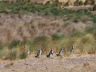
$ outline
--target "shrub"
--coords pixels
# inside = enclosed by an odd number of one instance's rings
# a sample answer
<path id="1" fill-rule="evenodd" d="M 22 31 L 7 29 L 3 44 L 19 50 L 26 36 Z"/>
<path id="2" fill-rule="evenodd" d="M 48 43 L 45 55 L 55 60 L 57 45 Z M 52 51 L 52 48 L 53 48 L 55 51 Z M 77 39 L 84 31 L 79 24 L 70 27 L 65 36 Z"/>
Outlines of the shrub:
<path id="1" fill-rule="evenodd" d="M 30 41 L 29 40 L 27 44 L 31 52 L 34 51 L 32 52 L 36 51 L 36 49 L 34 45 L 33 40 Z"/>
<path id="2" fill-rule="evenodd" d="M 78 23 L 79 21 L 79 19 L 78 18 L 74 18 L 73 21 L 74 23 Z"/>
<path id="3" fill-rule="evenodd" d="M 79 1 L 79 4 L 80 6 L 84 4 L 82 1 Z"/>
<path id="4" fill-rule="evenodd" d="M 9 59 L 13 60 L 17 59 L 18 55 L 17 51 L 16 50 L 12 50 L 9 54 Z"/>
<path id="5" fill-rule="evenodd" d="M 93 20 L 94 25 L 93 23 L 93 28 L 95 28 L 96 30 L 96 15 L 94 18 L 93 16 L 92 22 Z"/>
<path id="6" fill-rule="evenodd" d="M 91 65 L 87 62 L 83 64 L 84 66 L 85 67 Z"/>
<path id="7" fill-rule="evenodd" d="M 85 11 L 83 10 L 77 10 L 76 13 L 81 15 L 85 13 Z"/>
<path id="8" fill-rule="evenodd" d="M 46 16 L 51 15 L 51 13 L 47 11 L 45 11 L 44 15 Z"/>
<path id="9" fill-rule="evenodd" d="M 57 34 L 53 34 L 52 37 L 53 40 L 58 40 L 64 38 L 64 34 L 60 34 L 56 33 Z"/>
<path id="10" fill-rule="evenodd" d="M 91 50 L 90 48 L 89 54 L 96 54 L 96 44 L 93 44 Z"/>
<path id="11" fill-rule="evenodd" d="M 64 6 L 70 6 L 71 4 L 70 0 L 68 0 L 65 4 Z"/>
<path id="12" fill-rule="evenodd" d="M 40 13 L 38 14 L 51 15 L 61 15 L 61 16 L 65 14 L 70 14 L 70 12 L 71 10 L 73 14 L 75 12 L 73 10 L 61 9 L 61 8 L 63 4 L 63 3 L 58 2 L 58 0 L 55 1 L 52 2 L 54 3 L 49 3 L 49 2 L 45 4 L 37 3 L 29 3 L 25 1 L 23 2 L 24 1 L 17 2 L 10 4 L 11 3 L 0 2 L 0 7 L 1 5 L 0 12 L 3 13 L 10 13 L 19 14 L 17 13 L 23 14 L 27 14 L 31 12 L 34 13 L 38 13 L 36 14 Z M 70 0 L 69 0 L 65 3 L 65 7 L 66 6 L 72 5 L 71 4 Z M 75 4 L 82 5 L 82 1 L 77 0 L 77 3 Z"/>
<path id="13" fill-rule="evenodd" d="M 16 44 L 21 46 L 23 45 L 26 45 L 28 41 L 27 40 L 23 40 L 25 41 L 19 42 Z"/>
<path id="14" fill-rule="evenodd" d="M 15 64 L 13 62 L 9 64 L 12 66 Z"/>
<path id="15" fill-rule="evenodd" d="M 6 59 L 7 52 L 4 50 L 0 50 L 0 58 L 4 60 Z"/>
<path id="16" fill-rule="evenodd" d="M 81 42 L 86 45 L 86 44 L 91 42 L 89 38 L 87 37 L 85 37 L 81 39 Z"/>
<path id="17" fill-rule="evenodd" d="M 63 27 L 66 27 L 71 24 L 70 23 L 69 20 L 67 23 L 66 21 L 63 25 Z"/>
<path id="18" fill-rule="evenodd" d="M 49 41 L 47 37 L 45 36 L 39 36 L 35 38 L 34 37 L 33 43 L 32 43 L 34 48 L 32 49 L 36 48 L 38 49 L 39 48 L 43 48 L 41 49 L 46 50 L 47 46 L 48 48 Z M 37 49 L 35 49 L 35 50 L 36 50 Z"/>
<path id="19" fill-rule="evenodd" d="M 4 49 L 3 48 L 3 46 L 0 42 L 0 50 Z"/>
<path id="20" fill-rule="evenodd" d="M 10 63 L 10 64 L 5 65 L 5 67 L 9 68 L 14 65 L 14 63 Z"/>
<path id="21" fill-rule="evenodd" d="M 86 32 L 89 33 L 93 33 L 94 29 L 95 28 L 91 27 L 87 29 Z"/>
<path id="22" fill-rule="evenodd" d="M 41 45 L 41 43 L 43 43 L 47 41 L 47 37 L 45 36 L 39 36 L 35 38 L 34 38 L 33 42 L 34 46 L 36 44 L 37 45 Z"/>
<path id="23" fill-rule="evenodd" d="M 74 31 L 70 36 L 74 37 L 78 37 L 78 38 L 82 37 L 86 35 L 86 33 L 82 31 Z"/>
<path id="24" fill-rule="evenodd" d="M 54 15 L 59 15 L 60 12 L 58 8 L 55 7 L 51 9 L 51 13 Z"/>
<path id="25" fill-rule="evenodd" d="M 50 3 L 50 1 L 48 1 L 44 4 L 47 5 L 51 4 Z"/>
<path id="26" fill-rule="evenodd" d="M 21 59 L 23 59 L 27 58 L 28 55 L 27 52 L 24 51 L 20 56 Z"/>
<path id="27" fill-rule="evenodd" d="M 95 0 L 91 0 L 91 5 L 94 5 L 95 4 Z"/>
<path id="28" fill-rule="evenodd" d="M 77 38 L 73 37 L 68 37 L 68 39 L 66 41 L 64 47 L 65 45 L 64 49 L 65 53 L 69 53 L 70 55 L 70 51 L 72 47 L 76 42 Z"/>
<path id="29" fill-rule="evenodd" d="M 53 0 L 53 5 L 57 7 L 58 7 L 59 1 L 57 0 Z"/>
<path id="30" fill-rule="evenodd" d="M 95 11 L 96 9 L 96 3 L 93 7 L 93 11 Z"/>
<path id="31" fill-rule="evenodd" d="M 83 5 L 83 2 L 79 0 L 77 0 L 74 2 L 74 6 L 79 6 Z"/>
<path id="32" fill-rule="evenodd" d="M 96 32 L 95 30 L 93 35 L 96 41 Z"/>
<path id="33" fill-rule="evenodd" d="M 79 6 L 79 0 L 77 0 L 74 2 L 74 6 Z"/>
<path id="34" fill-rule="evenodd" d="M 8 48 L 11 49 L 19 45 L 20 41 L 11 41 L 13 42 L 9 43 Z"/>
<path id="35" fill-rule="evenodd" d="M 91 0 L 86 0 L 84 3 L 84 5 L 91 5 Z"/>

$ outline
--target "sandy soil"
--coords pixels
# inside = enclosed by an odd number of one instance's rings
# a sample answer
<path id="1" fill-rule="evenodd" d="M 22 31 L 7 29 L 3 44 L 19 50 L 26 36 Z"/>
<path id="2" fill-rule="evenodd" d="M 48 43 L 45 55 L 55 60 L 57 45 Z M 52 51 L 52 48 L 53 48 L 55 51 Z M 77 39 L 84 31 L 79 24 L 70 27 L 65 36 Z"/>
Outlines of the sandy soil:
<path id="1" fill-rule="evenodd" d="M 10 61 L 0 61 L 0 72 L 96 72 L 96 55 L 78 56 L 80 55 L 73 55 L 69 57 L 60 57 L 52 56 L 51 58 L 47 58 L 44 56 L 43 56 L 39 58 L 35 58 L 32 56 L 31 56 L 26 59 L 22 60 Z"/>
<path id="2" fill-rule="evenodd" d="M 85 5 L 87 6 L 69 6 L 64 8 L 75 10 L 86 9 L 90 9 L 88 8 L 92 9 L 93 8 L 92 4 L 91 6 L 89 5 Z"/>

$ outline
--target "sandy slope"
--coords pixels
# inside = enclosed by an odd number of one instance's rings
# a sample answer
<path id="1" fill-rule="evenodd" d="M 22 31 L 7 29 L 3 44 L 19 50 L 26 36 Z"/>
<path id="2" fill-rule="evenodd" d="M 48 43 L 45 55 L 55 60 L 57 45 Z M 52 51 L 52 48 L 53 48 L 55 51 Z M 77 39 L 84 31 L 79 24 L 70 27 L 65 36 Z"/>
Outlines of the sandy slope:
<path id="1" fill-rule="evenodd" d="M 40 58 L 29 57 L 29 58 L 25 60 L 11 61 L 5 61 L 0 63 L 0 72 L 96 72 L 96 57 L 95 55 L 83 56 L 76 57 L 73 55 L 69 57 L 65 57 L 61 58 L 63 57 L 58 57 L 54 56 L 50 58 L 45 58 L 47 57 L 43 56 Z M 13 63 L 13 65 L 9 65 L 12 63 Z"/>
<path id="2" fill-rule="evenodd" d="M 31 0 L 34 2 L 44 2 L 44 3 L 48 1 L 52 1 L 50 0 Z M 58 0 L 61 2 L 67 2 L 68 0 Z M 77 0 L 69 0 L 72 4 L 73 3 Z M 84 2 L 87 0 L 80 0 Z M 96 1 L 96 0 L 95 0 L 95 1 Z"/>

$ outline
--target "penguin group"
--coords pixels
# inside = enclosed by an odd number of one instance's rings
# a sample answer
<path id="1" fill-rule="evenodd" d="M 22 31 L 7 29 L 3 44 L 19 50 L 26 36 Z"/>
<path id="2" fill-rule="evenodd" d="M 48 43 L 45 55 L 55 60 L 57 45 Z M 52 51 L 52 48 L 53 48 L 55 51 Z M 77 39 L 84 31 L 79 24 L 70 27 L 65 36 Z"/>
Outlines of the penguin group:
<path id="1" fill-rule="evenodd" d="M 40 48 L 37 53 L 35 57 L 37 58 L 41 58 L 40 57 L 42 53 L 42 49 Z M 48 58 L 52 56 L 54 52 L 54 48 L 51 48 L 51 49 L 48 54 L 48 55 L 45 56 L 48 57 Z M 64 51 L 63 52 L 63 48 L 60 48 L 59 52 L 55 55 L 58 56 L 62 56 Z M 73 45 L 70 51 L 71 54 L 74 54 L 74 47 Z M 30 51 L 28 48 L 28 56 L 30 52 Z"/>

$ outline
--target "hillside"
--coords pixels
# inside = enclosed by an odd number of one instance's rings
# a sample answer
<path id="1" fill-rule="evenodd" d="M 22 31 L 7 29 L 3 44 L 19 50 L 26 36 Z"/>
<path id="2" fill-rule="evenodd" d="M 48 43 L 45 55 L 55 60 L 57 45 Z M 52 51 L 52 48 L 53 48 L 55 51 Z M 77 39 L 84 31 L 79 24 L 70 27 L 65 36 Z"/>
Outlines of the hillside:
<path id="1" fill-rule="evenodd" d="M 44 36 L 42 35 L 48 36 L 46 35 L 50 36 L 56 33 L 62 34 L 69 35 L 75 31 L 76 30 L 83 30 L 83 31 L 93 26 L 93 23 L 91 21 L 87 21 L 84 23 L 80 21 L 81 22 L 75 23 L 70 20 L 64 21 L 62 20 L 68 18 L 65 16 L 63 16 L 63 18 L 58 17 L 54 16 L 56 17 L 46 16 L 38 15 L 30 14 L 26 15 L 26 14 L 24 15 L 20 14 L 22 15 L 18 14 L 0 14 L 0 34 L 1 32 L 0 37 L 0 42 L 4 43 L 11 42 L 17 40 L 17 41 L 20 40 L 20 41 L 33 39 L 34 37 L 39 36 Z M 91 18 L 86 16 L 84 16 L 86 19 L 91 20 Z"/>
<path id="2" fill-rule="evenodd" d="M 27 55 L 27 50 L 30 49 L 31 53 L 29 53 L 35 55 L 39 48 L 42 48 L 43 53 L 42 53 L 43 55 L 47 54 L 50 49 L 53 48 L 54 48 L 54 53 L 58 52 L 58 51 L 61 47 L 64 49 L 64 53 L 65 55 L 69 55 L 71 54 L 70 51 L 73 45 L 74 47 L 75 45 L 75 53 L 78 54 L 95 54 L 96 52 L 96 14 L 94 14 L 92 10 L 93 6 L 78 6 L 72 7 L 64 6 L 64 8 L 57 2 L 43 4 L 41 3 L 36 3 L 25 1 L 15 2 L 11 3 L 7 1 L 3 1 L 1 2 L 0 3 L 0 59 L 6 60 L 8 59 L 12 60 L 19 59 L 27 58 L 28 54 Z M 78 5 L 78 4 L 79 3 L 75 4 Z"/>
<path id="3" fill-rule="evenodd" d="M 50 2 L 47 2 L 43 0 L 16 0 L 4 1 L 4 0 L 0 2 L 0 72 L 49 72 L 96 72 L 96 10 L 96 6 L 94 0 L 89 0 L 83 1 L 77 0 L 73 3 L 74 0 L 67 1 L 68 0 L 61 0 L 58 3 L 58 0 Z M 49 57 L 48 57 L 51 53 L 50 54 L 50 49 L 52 53 L 53 54 Z M 38 58 L 36 55 L 40 54 L 41 53 L 41 54 Z M 62 48 L 62 53 L 60 53 L 60 52 Z M 62 1 L 66 1 L 68 2 L 61 2 Z M 39 52 L 41 52 L 40 53 L 36 53 Z"/>
<path id="4" fill-rule="evenodd" d="M 33 2 L 46 3 L 47 1 L 51 1 L 51 0 L 32 0 Z M 68 2 L 68 0 L 58 0 L 59 2 L 63 2 L 65 3 Z M 76 0 L 69 0 L 73 4 Z M 80 1 L 85 2 L 86 0 L 80 0 Z M 90 2 L 91 0 L 89 0 Z M 96 0 L 94 0 L 96 2 Z M 52 1 L 55 1 L 55 0 Z M 88 1 L 88 0 L 87 0 Z"/>

